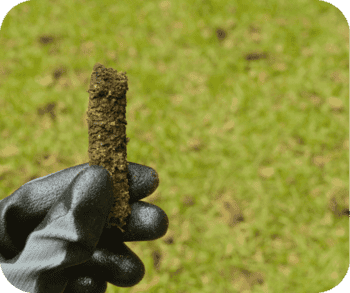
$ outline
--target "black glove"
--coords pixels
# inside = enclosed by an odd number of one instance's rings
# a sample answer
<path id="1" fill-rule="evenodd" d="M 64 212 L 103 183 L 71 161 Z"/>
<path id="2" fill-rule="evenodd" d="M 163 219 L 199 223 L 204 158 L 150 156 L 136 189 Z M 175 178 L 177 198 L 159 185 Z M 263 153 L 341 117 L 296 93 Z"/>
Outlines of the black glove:
<path id="1" fill-rule="evenodd" d="M 112 179 L 107 170 L 100 166 L 89 166 L 89 163 L 78 165 L 28 182 L 0 202 L 0 257 L 1 269 L 10 283 L 22 291 L 33 293 L 67 293 L 71 292 L 98 293 L 107 291 L 107 282 L 119 287 L 131 287 L 140 282 L 145 274 L 144 263 L 122 242 L 135 241 L 148 241 L 157 239 L 165 235 L 169 224 L 167 216 L 163 210 L 156 206 L 139 200 L 153 193 L 159 184 L 158 174 L 151 167 L 129 162 L 128 167 L 128 174 L 131 214 L 126 219 L 125 232 L 121 232 L 117 227 L 105 228 L 105 224 L 113 203 Z"/>

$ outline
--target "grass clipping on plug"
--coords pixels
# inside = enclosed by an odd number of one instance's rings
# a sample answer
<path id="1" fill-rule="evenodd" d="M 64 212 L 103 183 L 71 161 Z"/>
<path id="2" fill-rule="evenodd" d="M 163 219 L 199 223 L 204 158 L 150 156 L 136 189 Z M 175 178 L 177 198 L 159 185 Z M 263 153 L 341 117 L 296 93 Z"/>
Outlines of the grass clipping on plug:
<path id="1" fill-rule="evenodd" d="M 126 127 L 127 123 L 126 118 L 126 94 L 128 87 L 126 72 L 118 72 L 112 68 L 106 68 L 101 63 L 96 63 L 93 68 L 88 92 L 89 94 L 89 101 L 87 115 L 89 142 L 88 150 L 89 158 L 89 166 L 96 165 L 104 167 L 111 175 L 113 182 L 114 203 L 106 222 L 106 227 L 116 226 L 123 232 L 122 227 L 126 224 L 125 219 L 131 212 L 131 208 L 129 204 L 129 187 L 127 175 L 128 171 L 127 154 L 127 144 L 129 140 L 126 136 Z"/>

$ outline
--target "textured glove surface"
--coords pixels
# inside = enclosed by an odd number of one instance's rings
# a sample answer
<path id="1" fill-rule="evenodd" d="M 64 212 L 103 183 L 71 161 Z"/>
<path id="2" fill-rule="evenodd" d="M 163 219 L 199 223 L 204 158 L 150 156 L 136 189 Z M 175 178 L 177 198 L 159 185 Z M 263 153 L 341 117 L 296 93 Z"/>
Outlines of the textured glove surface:
<path id="1" fill-rule="evenodd" d="M 142 262 L 123 242 L 155 240 L 165 235 L 169 224 L 167 216 L 163 210 L 156 206 L 139 200 L 146 197 L 155 191 L 159 183 L 158 175 L 151 167 L 129 162 L 128 173 L 131 213 L 126 222 L 124 234 L 117 227 L 105 228 L 106 220 L 113 203 L 112 180 L 108 172 L 101 166 L 78 165 L 28 182 L 0 202 L 0 258 L 1 268 L 8 281 L 22 291 L 34 293 L 49 292 L 53 293 L 86 292 L 106 292 L 107 282 L 120 287 L 131 287 L 140 282 L 145 274 L 145 268 Z"/>

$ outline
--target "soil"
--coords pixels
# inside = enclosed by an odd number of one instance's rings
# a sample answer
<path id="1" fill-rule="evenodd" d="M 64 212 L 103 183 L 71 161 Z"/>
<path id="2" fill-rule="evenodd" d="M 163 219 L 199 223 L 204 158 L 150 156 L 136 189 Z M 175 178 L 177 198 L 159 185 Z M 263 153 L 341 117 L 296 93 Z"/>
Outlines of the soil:
<path id="1" fill-rule="evenodd" d="M 126 127 L 127 123 L 126 118 L 126 93 L 128 89 L 127 77 L 125 72 L 118 72 L 112 68 L 107 68 L 99 63 L 95 63 L 91 76 L 89 90 L 89 101 L 87 113 L 87 117 L 89 140 L 89 145 L 88 149 L 89 157 L 89 166 L 98 165 L 103 167 L 111 174 L 113 181 L 113 189 L 115 200 L 111 211 L 107 219 L 106 227 L 116 226 L 123 232 L 122 227 L 126 224 L 125 219 L 132 212 L 129 203 L 129 186 L 127 176 L 128 171 L 127 154 L 127 143 L 129 140 L 126 136 Z"/>

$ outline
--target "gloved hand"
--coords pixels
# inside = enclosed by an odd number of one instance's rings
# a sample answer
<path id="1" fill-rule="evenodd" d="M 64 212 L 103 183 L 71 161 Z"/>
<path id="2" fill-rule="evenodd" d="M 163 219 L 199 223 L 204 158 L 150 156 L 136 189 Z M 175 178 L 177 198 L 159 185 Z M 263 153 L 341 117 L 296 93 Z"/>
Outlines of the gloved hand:
<path id="1" fill-rule="evenodd" d="M 166 234 L 168 226 L 168 218 L 164 211 L 156 206 L 139 200 L 153 193 L 159 184 L 158 174 L 151 168 L 143 165 L 128 162 L 128 173 L 131 214 L 126 219 L 125 232 L 121 232 L 117 227 L 105 228 L 105 222 L 113 204 L 112 179 L 107 170 L 100 166 L 89 166 L 89 163 L 78 165 L 28 182 L 0 202 L 0 258 L 1 268 L 5 276 L 12 285 L 25 292 L 36 293 L 105 292 L 107 288 L 107 282 L 120 287 L 131 287 L 140 282 L 145 274 L 144 263 L 122 242 L 135 241 L 148 241 L 158 239 Z"/>

